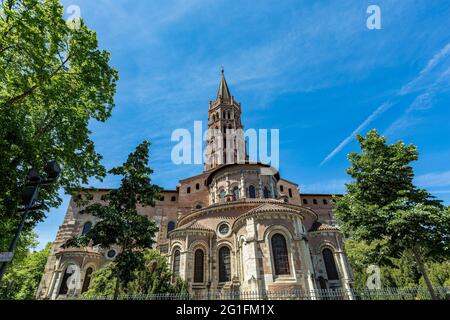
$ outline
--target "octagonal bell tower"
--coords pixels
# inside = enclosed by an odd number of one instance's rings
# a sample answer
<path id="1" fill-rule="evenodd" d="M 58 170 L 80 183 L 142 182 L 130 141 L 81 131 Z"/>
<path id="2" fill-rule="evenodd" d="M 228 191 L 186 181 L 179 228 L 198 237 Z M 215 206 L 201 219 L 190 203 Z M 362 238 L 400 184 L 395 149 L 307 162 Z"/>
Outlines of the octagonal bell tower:
<path id="1" fill-rule="evenodd" d="M 243 131 L 243 126 L 241 122 L 241 104 L 235 100 L 231 94 L 222 69 L 217 96 L 215 101 L 210 101 L 208 113 L 208 127 L 206 151 L 206 156 L 205 171 L 211 170 L 221 165 L 225 164 L 244 163 L 248 160 Z"/>

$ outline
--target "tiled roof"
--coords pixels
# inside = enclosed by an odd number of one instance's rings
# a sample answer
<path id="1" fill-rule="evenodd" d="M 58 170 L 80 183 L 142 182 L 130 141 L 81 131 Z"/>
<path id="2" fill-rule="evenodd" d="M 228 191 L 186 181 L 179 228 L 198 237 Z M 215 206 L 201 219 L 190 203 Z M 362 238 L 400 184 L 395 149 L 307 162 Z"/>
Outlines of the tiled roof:
<path id="1" fill-rule="evenodd" d="M 174 231 L 183 230 L 199 230 L 214 231 L 214 230 L 205 226 L 201 223 L 196 220 L 194 220 L 190 222 L 175 229 Z"/>
<path id="2" fill-rule="evenodd" d="M 322 231 L 336 231 L 340 229 L 338 227 L 323 223 L 316 221 L 315 221 L 309 231 L 309 232 Z"/>
<path id="3" fill-rule="evenodd" d="M 297 213 L 298 211 L 281 205 L 270 203 L 266 203 L 259 206 L 248 211 L 247 214 L 253 213 L 272 212 L 286 212 Z"/>

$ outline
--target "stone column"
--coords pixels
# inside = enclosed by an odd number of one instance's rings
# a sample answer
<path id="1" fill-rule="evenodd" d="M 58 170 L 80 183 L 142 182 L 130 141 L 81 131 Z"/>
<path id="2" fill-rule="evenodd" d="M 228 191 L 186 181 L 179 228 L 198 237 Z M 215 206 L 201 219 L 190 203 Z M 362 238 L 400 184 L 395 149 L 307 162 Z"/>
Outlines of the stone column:
<path id="1" fill-rule="evenodd" d="M 245 172 L 241 171 L 240 184 L 240 197 L 242 198 L 246 198 L 246 193 L 245 184 L 244 173 Z"/>
<path id="2" fill-rule="evenodd" d="M 62 278 L 62 272 L 60 271 L 55 271 L 55 274 L 53 283 L 48 295 L 51 299 L 52 300 L 56 300 L 56 299 L 58 295 L 59 288 L 61 284 Z"/>
<path id="3" fill-rule="evenodd" d="M 306 232 L 305 234 L 302 221 L 297 217 L 295 217 L 294 222 L 295 231 L 296 235 L 300 238 L 300 247 L 302 254 L 302 258 L 301 258 L 303 266 L 307 268 L 304 273 L 306 276 L 307 282 L 306 284 L 307 286 L 306 290 L 308 290 L 312 300 L 316 300 L 316 296 L 314 290 L 316 289 L 314 275 L 314 269 L 308 244 L 306 240 Z"/>
<path id="4" fill-rule="evenodd" d="M 310 292 L 307 293 L 311 296 L 309 297 L 313 300 L 316 300 L 317 298 L 314 290 L 316 289 L 315 284 L 314 270 L 312 261 L 310 253 L 309 245 L 305 239 L 303 232 L 302 231 L 301 237 L 300 244 L 302 255 L 302 260 L 305 262 L 303 263 L 306 268 L 304 274 L 306 274 L 307 280 L 307 284 L 306 282 L 307 288 L 304 288 Z"/>
<path id="5" fill-rule="evenodd" d="M 269 177 L 270 181 L 270 184 L 271 198 L 275 198 L 275 191 L 273 177 L 271 176 Z"/>
<path id="6" fill-rule="evenodd" d="M 258 188 L 259 198 L 263 198 L 262 185 L 262 181 L 261 176 L 258 172 Z"/>
<path id="7" fill-rule="evenodd" d="M 180 265 L 179 274 L 180 278 L 186 281 L 187 279 L 188 273 L 188 269 L 189 253 L 187 249 L 184 250 L 181 247 L 180 254 Z M 189 237 L 190 236 L 186 235 L 185 240 L 185 247 L 187 248 L 188 246 Z"/>
<path id="8" fill-rule="evenodd" d="M 261 292 L 259 285 L 260 281 L 259 272 L 258 253 L 256 224 L 253 218 L 248 218 L 246 222 L 247 239 L 244 252 L 244 262 L 245 268 L 244 281 L 246 286 L 252 291 L 256 292 L 257 295 Z"/>
<path id="9" fill-rule="evenodd" d="M 217 202 L 218 197 L 217 192 L 217 180 L 214 180 L 213 191 L 213 203 L 217 203 L 218 201 Z"/>
<path id="10" fill-rule="evenodd" d="M 350 281 L 351 279 L 348 265 L 345 258 L 343 244 L 342 246 L 342 241 L 336 236 L 335 238 L 338 245 L 338 249 L 335 253 L 335 257 L 337 257 L 337 261 L 340 266 L 340 270 L 342 271 L 342 277 L 341 281 L 345 289 L 348 293 L 348 297 L 350 300 L 354 300 L 354 298 L 351 290 Z"/>

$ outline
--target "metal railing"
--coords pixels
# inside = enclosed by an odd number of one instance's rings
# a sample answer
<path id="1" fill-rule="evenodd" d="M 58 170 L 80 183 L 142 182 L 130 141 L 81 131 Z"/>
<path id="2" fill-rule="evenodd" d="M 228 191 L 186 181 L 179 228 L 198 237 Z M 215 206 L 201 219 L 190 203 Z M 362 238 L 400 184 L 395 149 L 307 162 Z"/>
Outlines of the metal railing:
<path id="1" fill-rule="evenodd" d="M 426 288 L 416 287 L 418 288 L 394 288 L 372 289 L 345 289 L 341 288 L 335 289 L 320 289 L 309 291 L 294 290 L 284 291 L 266 291 L 262 292 L 252 291 L 245 292 L 233 291 L 195 292 L 191 293 L 171 293 L 149 294 L 139 294 L 123 295 L 119 296 L 118 300 L 431 300 L 430 294 Z M 450 300 L 450 288 L 442 287 L 435 287 L 435 292 L 438 298 L 444 300 Z M 65 299 L 106 300 L 112 300 L 113 296 L 102 296 L 88 297 L 79 296 L 77 297 L 68 297 Z"/>

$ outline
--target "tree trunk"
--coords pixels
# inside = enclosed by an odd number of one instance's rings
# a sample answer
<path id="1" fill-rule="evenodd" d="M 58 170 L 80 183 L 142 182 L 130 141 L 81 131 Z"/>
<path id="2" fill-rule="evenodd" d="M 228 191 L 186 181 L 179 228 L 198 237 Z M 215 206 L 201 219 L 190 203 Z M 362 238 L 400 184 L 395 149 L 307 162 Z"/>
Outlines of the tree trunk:
<path id="1" fill-rule="evenodd" d="M 120 283 L 119 280 L 119 276 L 117 276 L 116 281 L 114 294 L 114 298 L 112 299 L 117 300 L 119 293 L 119 287 Z"/>
<path id="2" fill-rule="evenodd" d="M 426 268 L 421 258 L 419 251 L 415 246 L 413 249 L 412 247 L 412 252 L 417 264 L 418 264 L 419 270 L 423 276 L 428 289 L 432 300 L 437 300 L 437 296 L 436 295 L 433 287 L 427 273 Z"/>

